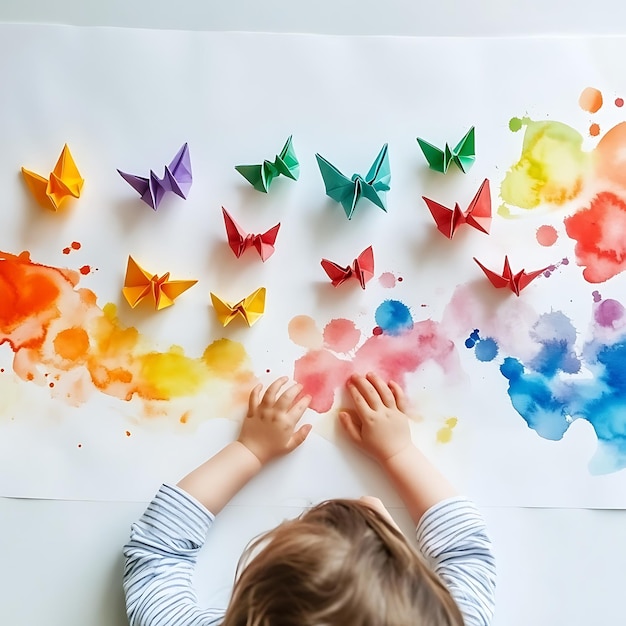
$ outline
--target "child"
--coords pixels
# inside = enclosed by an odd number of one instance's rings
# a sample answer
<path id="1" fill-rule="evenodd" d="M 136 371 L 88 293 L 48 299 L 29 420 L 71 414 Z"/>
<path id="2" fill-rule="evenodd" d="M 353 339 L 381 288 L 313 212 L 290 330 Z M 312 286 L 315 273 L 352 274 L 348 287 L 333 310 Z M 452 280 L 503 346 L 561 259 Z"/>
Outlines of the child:
<path id="1" fill-rule="evenodd" d="M 417 527 L 417 540 L 421 555 L 410 546 L 380 501 L 374 498 L 326 501 L 254 541 L 241 558 L 230 604 L 225 610 L 199 608 L 191 584 L 196 558 L 214 518 L 230 499 L 271 460 L 290 452 L 304 442 L 312 427 L 308 424 L 296 427 L 312 398 L 300 395 L 301 385 L 294 385 L 280 393 L 288 378 L 281 378 L 272 383 L 261 398 L 262 385 L 255 386 L 250 395 L 248 412 L 238 438 L 173 486 L 163 485 L 139 521 L 132 526 L 130 542 L 125 546 L 124 586 L 130 626 L 357 626 L 477 626 L 490 624 L 494 606 L 495 566 L 484 524 L 474 505 L 459 495 L 412 443 L 404 394 L 398 385 L 369 372 L 365 377 L 353 375 L 346 385 L 355 405 L 354 413 L 340 412 L 339 419 L 351 441 L 377 461 L 403 499 Z"/>

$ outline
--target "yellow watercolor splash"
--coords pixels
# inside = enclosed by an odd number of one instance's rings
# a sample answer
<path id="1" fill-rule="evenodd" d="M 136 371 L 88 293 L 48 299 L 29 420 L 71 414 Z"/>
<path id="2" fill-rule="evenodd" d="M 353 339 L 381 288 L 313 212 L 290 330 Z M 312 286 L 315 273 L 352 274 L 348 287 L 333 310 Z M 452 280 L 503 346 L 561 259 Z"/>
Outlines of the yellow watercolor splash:
<path id="1" fill-rule="evenodd" d="M 33 263 L 26 252 L 18 256 L 0 252 L 0 344 L 8 343 L 14 352 L 13 369 L 21 379 L 50 387 L 51 395 L 77 407 L 98 392 L 126 401 L 136 398 L 144 402 L 146 414 L 167 413 L 167 406 L 155 410 L 155 404 L 186 400 L 188 404 L 176 402 L 177 420 L 186 423 L 194 407 L 205 417 L 216 416 L 215 406 L 244 404 L 249 391 L 257 380 L 250 367 L 250 360 L 242 344 L 223 338 L 212 342 L 198 358 L 187 356 L 181 347 L 173 346 L 164 351 L 155 350 L 149 341 L 135 327 L 122 327 L 114 304 L 107 304 L 102 309 L 97 306 L 95 294 L 89 290 L 76 288 L 79 278 L 76 272 Z M 208 404 L 197 408 L 198 397 Z"/>
<path id="2" fill-rule="evenodd" d="M 513 118 L 508 126 L 515 132 L 526 126 L 520 159 L 510 168 L 501 184 L 500 195 L 505 204 L 498 211 L 504 217 L 511 217 L 510 208 L 515 207 L 526 210 L 531 210 L 543 205 L 554 205 L 559 207 L 576 198 L 583 188 L 586 179 L 592 171 L 593 161 L 593 154 L 582 150 L 583 137 L 579 132 L 564 123 L 553 121 L 534 121 L 528 118 Z"/>
<path id="3" fill-rule="evenodd" d="M 458 419 L 455 417 L 450 417 L 445 420 L 444 426 L 437 431 L 436 439 L 438 443 L 445 444 L 450 442 L 452 438 L 454 429 L 458 423 Z"/>

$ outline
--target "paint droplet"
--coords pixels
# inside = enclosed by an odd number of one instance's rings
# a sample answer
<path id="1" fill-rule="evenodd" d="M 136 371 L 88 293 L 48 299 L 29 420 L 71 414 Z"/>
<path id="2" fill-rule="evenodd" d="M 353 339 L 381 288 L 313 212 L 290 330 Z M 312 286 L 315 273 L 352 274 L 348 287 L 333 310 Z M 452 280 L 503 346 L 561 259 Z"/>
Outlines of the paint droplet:
<path id="1" fill-rule="evenodd" d="M 455 417 L 452 417 L 445 420 L 445 425 L 437 431 L 437 441 L 443 444 L 448 443 L 452 440 L 453 430 L 456 426 L 459 420 Z"/>
<path id="2" fill-rule="evenodd" d="M 77 446 L 78 448 L 82 448 L 82 444 L 80 442 Z"/>
<path id="3" fill-rule="evenodd" d="M 298 315 L 291 319 L 288 325 L 288 333 L 291 340 L 296 344 L 309 349 L 318 349 L 322 347 L 323 343 L 322 333 L 320 332 L 314 319 L 309 316 L 303 315 Z"/>
<path id="4" fill-rule="evenodd" d="M 558 234 L 556 230 L 553 226 L 549 225 L 543 225 L 537 229 L 536 234 L 536 238 L 539 244 L 546 247 L 552 246 L 556 242 L 558 238 Z"/>
<path id="5" fill-rule="evenodd" d="M 619 97 L 615 99 L 615 106 L 617 107 L 621 107 L 624 105 L 624 101 L 623 98 Z"/>
<path id="6" fill-rule="evenodd" d="M 590 136 L 595 137 L 599 135 L 600 133 L 600 126 L 596 123 L 594 123 L 590 125 L 589 132 Z"/>
<path id="7" fill-rule="evenodd" d="M 50 382 L 49 385 L 50 388 L 54 388 L 55 385 L 54 382 Z"/>
<path id="8" fill-rule="evenodd" d="M 179 420 L 181 424 L 185 424 L 188 423 L 189 416 L 189 412 L 184 412 L 179 419 Z"/>
<path id="9" fill-rule="evenodd" d="M 396 278 L 393 273 L 389 272 L 384 272 L 379 278 L 380 285 L 384 288 L 391 288 L 395 287 L 396 282 Z"/>
<path id="10" fill-rule="evenodd" d="M 324 343 L 326 347 L 337 352 L 341 352 L 345 353 L 355 348 L 361 336 L 360 332 L 356 327 L 353 321 L 341 318 L 337 318 L 330 321 L 324 329 L 323 334 Z"/>
<path id="11" fill-rule="evenodd" d="M 398 277 L 397 280 L 398 282 L 402 282 L 403 281 L 403 277 Z"/>
<path id="12" fill-rule="evenodd" d="M 0 373 L 4 373 L 5 369 L 4 371 L 4 368 L 0 368 Z"/>
<path id="13" fill-rule="evenodd" d="M 88 265 L 83 265 L 83 266 L 79 268 L 79 270 L 82 275 L 86 275 L 90 273 L 91 271 L 91 267 Z"/>
<path id="14" fill-rule="evenodd" d="M 71 251 L 69 247 L 67 247 L 63 249 L 63 254 L 68 255 L 70 252 Z"/>
<path id="15" fill-rule="evenodd" d="M 413 328 L 413 320 L 409 308 L 402 302 L 395 300 L 386 300 L 378 306 L 375 315 L 375 319 L 379 327 L 386 333 L 393 335 L 399 335 Z"/>
<path id="16" fill-rule="evenodd" d="M 377 326 L 373 328 L 372 333 L 375 336 L 379 336 L 383 334 L 383 330 L 381 327 Z"/>
<path id="17" fill-rule="evenodd" d="M 520 130 L 521 129 L 523 124 L 522 119 L 517 117 L 514 117 L 510 119 L 509 124 L 509 128 L 512 132 L 516 132 Z"/>
<path id="18" fill-rule="evenodd" d="M 478 360 L 482 362 L 489 362 L 493 360 L 497 355 L 498 351 L 498 346 L 493 338 L 486 338 L 481 340 L 476 344 L 475 351 L 475 355 Z"/>
<path id="19" fill-rule="evenodd" d="M 128 438 L 129 437 L 131 436 L 131 432 L 127 430 L 126 429 L 125 434 Z"/>
<path id="20" fill-rule="evenodd" d="M 596 290 L 595 289 L 592 293 L 593 300 L 595 303 L 600 302 L 602 298 L 600 292 Z"/>
<path id="21" fill-rule="evenodd" d="M 579 98 L 579 106 L 584 110 L 591 113 L 595 113 L 602 107 L 603 101 L 602 93 L 597 89 L 592 87 L 588 87 L 584 89 Z"/>
<path id="22" fill-rule="evenodd" d="M 268 368 L 266 369 L 266 373 L 268 373 L 269 374 L 271 370 Z"/>
<path id="23" fill-rule="evenodd" d="M 79 250 L 81 248 L 81 244 L 79 242 L 75 241 L 71 243 L 71 248 L 75 250 Z"/>

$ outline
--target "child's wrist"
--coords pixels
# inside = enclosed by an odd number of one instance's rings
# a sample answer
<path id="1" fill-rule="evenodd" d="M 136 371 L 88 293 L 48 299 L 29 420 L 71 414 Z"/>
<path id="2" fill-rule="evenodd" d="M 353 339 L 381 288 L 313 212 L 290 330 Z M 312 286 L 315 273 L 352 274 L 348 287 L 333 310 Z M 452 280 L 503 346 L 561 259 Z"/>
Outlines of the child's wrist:
<path id="1" fill-rule="evenodd" d="M 411 441 L 407 445 L 396 451 L 392 454 L 378 461 L 383 470 L 388 473 L 395 471 L 398 467 L 406 464 L 409 460 L 419 453 L 419 451 Z"/>
<path id="2" fill-rule="evenodd" d="M 238 456 L 241 458 L 241 463 L 247 466 L 252 471 L 259 472 L 265 464 L 261 458 L 249 447 L 244 442 L 237 440 L 230 444 L 236 448 Z"/>

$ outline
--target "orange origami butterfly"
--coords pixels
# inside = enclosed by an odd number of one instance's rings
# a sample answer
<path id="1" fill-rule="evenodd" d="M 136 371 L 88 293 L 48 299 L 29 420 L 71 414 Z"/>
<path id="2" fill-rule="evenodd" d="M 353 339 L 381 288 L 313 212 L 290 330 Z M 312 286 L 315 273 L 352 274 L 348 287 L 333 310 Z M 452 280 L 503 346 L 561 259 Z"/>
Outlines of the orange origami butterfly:
<path id="1" fill-rule="evenodd" d="M 58 210 L 68 197 L 79 198 L 84 181 L 80 175 L 67 144 L 65 144 L 57 163 L 47 179 L 23 167 L 20 169 L 31 192 L 39 204 L 54 211 Z"/>
<path id="2" fill-rule="evenodd" d="M 129 256 L 124 284 L 122 292 L 129 305 L 134 309 L 146 297 L 153 301 L 156 311 L 173 305 L 176 298 L 197 283 L 197 280 L 169 280 L 170 272 L 165 273 L 162 277 L 146 271 L 139 266 L 131 256 Z"/>

